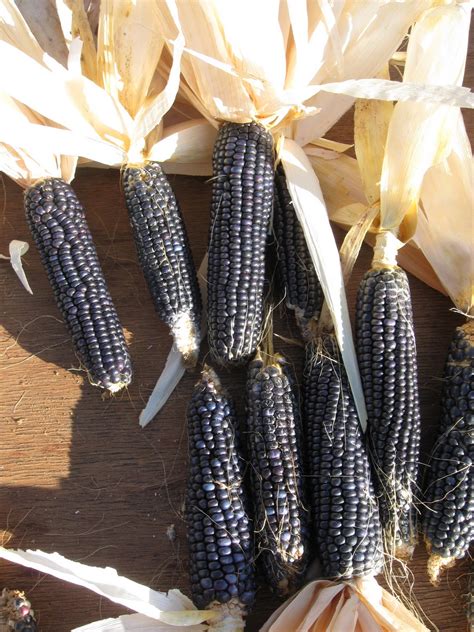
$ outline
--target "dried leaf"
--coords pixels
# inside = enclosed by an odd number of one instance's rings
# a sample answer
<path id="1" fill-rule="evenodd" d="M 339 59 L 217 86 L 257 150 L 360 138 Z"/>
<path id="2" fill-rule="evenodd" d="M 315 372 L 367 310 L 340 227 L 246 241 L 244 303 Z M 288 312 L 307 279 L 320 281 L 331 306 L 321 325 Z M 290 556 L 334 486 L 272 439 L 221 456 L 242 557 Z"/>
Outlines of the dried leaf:
<path id="1" fill-rule="evenodd" d="M 316 632 L 429 632 L 427 628 L 398 600 L 380 587 L 374 577 L 337 583 L 324 580 L 319 580 L 311 582 L 279 608 L 262 627 L 260 632 Z"/>
<path id="2" fill-rule="evenodd" d="M 0 547 L 0 558 L 52 576 L 67 582 L 87 588 L 95 593 L 107 598 L 136 612 L 173 626 L 193 626 L 213 617 L 213 613 L 195 608 L 190 600 L 176 590 L 165 593 L 155 591 L 117 574 L 115 569 L 108 567 L 104 568 L 88 566 L 68 559 L 56 553 L 51 554 L 32 550 L 22 551 Z"/>
<path id="3" fill-rule="evenodd" d="M 26 277 L 26 275 L 23 269 L 22 261 L 21 257 L 28 251 L 30 245 L 26 242 L 17 240 L 12 240 L 9 244 L 9 256 L 1 255 L 0 253 L 0 259 L 9 260 L 13 269 L 17 275 L 24 288 L 31 294 L 33 293 Z"/>
<path id="4" fill-rule="evenodd" d="M 165 623 L 162 623 L 140 614 L 134 614 L 132 615 L 126 615 L 113 619 L 111 618 L 98 621 L 73 629 L 71 632 L 185 632 L 205 632 L 209 626 L 201 624 L 188 626 L 171 626 Z"/>
<path id="5" fill-rule="evenodd" d="M 351 326 L 338 250 L 329 221 L 325 204 L 319 184 L 310 163 L 303 150 L 293 141 L 285 138 L 280 155 L 287 178 L 288 188 L 292 198 L 295 210 L 302 226 L 314 266 L 321 284 L 325 298 L 331 314 L 336 335 L 354 398 L 362 427 L 365 431 L 367 418 L 362 388 L 353 341 Z"/>
<path id="6" fill-rule="evenodd" d="M 139 418 L 139 425 L 143 428 L 148 425 L 166 403 L 183 376 L 185 372 L 185 366 L 181 355 L 173 344 L 166 361 L 164 369 L 159 377 L 146 405 L 142 411 Z M 198 279 L 203 305 L 207 305 L 207 274 L 208 256 L 206 254 L 202 261 L 198 271 Z M 205 336 L 207 328 L 207 317 L 206 310 L 203 310 L 201 328 L 201 339 Z"/>
<path id="7" fill-rule="evenodd" d="M 474 284 L 474 259 L 472 198 L 474 166 L 471 150 L 461 113 L 458 112 L 457 125 L 451 140 L 452 152 L 444 161 L 433 167 L 426 173 L 421 190 L 422 209 L 419 213 L 418 225 L 414 239 L 425 255 L 457 308 L 464 313 L 470 313 L 474 304 L 473 290 Z"/>
<path id="8" fill-rule="evenodd" d="M 360 99 L 356 101 L 354 119 L 355 150 L 363 182 L 365 195 L 371 206 L 380 200 L 380 180 L 385 151 L 385 145 L 390 122 L 393 111 L 393 106 L 391 102 L 372 100 Z"/>
<path id="9" fill-rule="evenodd" d="M 387 137 L 386 149 L 381 179 L 381 228 L 398 233 L 400 228 L 399 238 L 405 241 L 412 237 L 416 226 L 416 213 L 423 179 L 427 170 L 442 159 L 450 150 L 451 139 L 457 118 L 456 108 L 441 105 L 458 105 L 462 107 L 473 107 L 474 95 L 467 90 L 463 99 L 448 101 L 434 99 L 429 103 L 399 103 L 395 106 Z M 433 92 L 439 84 L 439 94 L 448 95 L 448 83 L 452 92 L 466 88 L 461 88 L 466 58 L 470 18 L 470 7 L 466 4 L 450 4 L 435 7 L 424 13 L 411 32 L 407 52 L 403 84 L 407 86 L 412 82 L 420 82 L 433 85 Z"/>

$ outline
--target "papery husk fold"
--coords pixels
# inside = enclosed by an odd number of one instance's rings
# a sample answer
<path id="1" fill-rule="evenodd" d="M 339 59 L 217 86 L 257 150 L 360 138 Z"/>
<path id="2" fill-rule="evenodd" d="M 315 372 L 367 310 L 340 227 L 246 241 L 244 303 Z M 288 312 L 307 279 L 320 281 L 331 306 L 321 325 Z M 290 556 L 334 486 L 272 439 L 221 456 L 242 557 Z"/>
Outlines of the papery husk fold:
<path id="1" fill-rule="evenodd" d="M 309 159 L 319 179 L 327 207 L 330 220 L 346 231 L 362 220 L 367 211 L 367 203 L 357 160 L 341 153 L 337 158 L 330 160 L 310 155 Z M 413 239 L 398 252 L 398 264 L 427 285 L 444 294 L 448 293 L 423 253 Z M 364 239 L 369 245 L 373 246 L 375 242 L 374 232 L 378 229 L 374 225 L 365 235 Z"/>
<path id="2" fill-rule="evenodd" d="M 428 628 L 421 622 L 400 602 L 378 584 L 374 577 L 366 577 L 337 583 L 327 580 L 318 580 L 311 582 L 279 608 L 260 629 L 261 632 L 343 632 L 428 632 Z"/>
<path id="3" fill-rule="evenodd" d="M 422 205 L 419 213 L 417 229 L 414 240 L 429 261 L 457 309 L 463 313 L 473 315 L 474 255 L 473 229 L 474 225 L 473 210 L 473 202 L 474 166 L 471 148 L 461 113 L 458 111 L 455 131 L 451 138 L 451 151 L 445 160 L 430 168 L 424 177 L 421 194 Z"/>
<path id="4" fill-rule="evenodd" d="M 332 41 L 332 46 L 340 46 L 338 58 L 343 60 L 342 64 L 324 65 L 320 64 L 312 78 L 312 83 L 321 83 L 340 79 L 376 77 L 381 71 L 403 40 L 410 26 L 431 3 L 425 0 L 402 3 L 389 1 L 365 2 L 351 1 L 336 4 L 332 10 L 338 15 L 338 38 Z M 318 137 L 322 137 L 353 104 L 354 98 L 350 96 L 340 96 L 324 92 L 316 95 L 308 101 L 308 105 L 321 109 L 316 118 L 299 121 L 294 139 L 303 145 Z M 313 47 L 323 49 L 319 32 L 315 31 L 308 38 L 313 40 Z M 322 59 L 314 50 L 312 58 L 316 63 Z"/>
<path id="5" fill-rule="evenodd" d="M 404 242 L 412 237 L 416 228 L 416 214 L 423 178 L 429 168 L 444 158 L 450 151 L 451 138 L 458 114 L 456 108 L 436 104 L 400 102 L 394 108 L 388 132 L 384 162 L 380 181 L 381 197 L 380 229 L 394 232 Z M 470 7 L 466 4 L 451 3 L 437 6 L 425 12 L 412 29 L 408 45 L 403 82 L 421 82 L 436 85 L 461 85 L 465 68 L 470 19 Z"/>
<path id="6" fill-rule="evenodd" d="M 326 304 L 331 318 L 329 323 L 321 323 L 322 327 L 334 328 L 350 383 L 362 428 L 365 430 L 367 418 L 362 388 L 355 353 L 349 314 L 345 292 L 344 280 L 338 251 L 328 219 L 325 203 L 318 181 L 303 150 L 293 140 L 285 139 L 280 148 L 280 156 L 287 178 L 288 189 L 298 218 L 301 224 L 312 260 L 325 297 Z"/>
<path id="7" fill-rule="evenodd" d="M 70 583 L 87 588 L 93 592 L 143 615 L 168 625 L 160 629 L 174 630 L 182 626 L 187 628 L 214 618 L 214 614 L 210 611 L 196 609 L 192 602 L 178 590 L 171 590 L 166 593 L 159 592 L 119 575 L 115 569 L 109 567 L 103 568 L 90 566 L 69 560 L 57 553 L 46 553 L 42 551 L 7 549 L 0 546 L 0 558 L 49 575 Z"/>

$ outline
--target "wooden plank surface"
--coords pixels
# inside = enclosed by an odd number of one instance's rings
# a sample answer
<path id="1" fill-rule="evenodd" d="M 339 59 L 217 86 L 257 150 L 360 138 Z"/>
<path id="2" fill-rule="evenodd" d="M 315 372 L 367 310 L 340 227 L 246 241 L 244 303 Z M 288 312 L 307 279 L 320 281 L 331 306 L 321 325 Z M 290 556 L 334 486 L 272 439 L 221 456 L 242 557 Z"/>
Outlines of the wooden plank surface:
<path id="1" fill-rule="evenodd" d="M 143 431 L 138 427 L 138 416 L 165 362 L 171 339 L 155 314 L 137 261 L 116 171 L 81 169 L 73 185 L 84 204 L 110 290 L 123 323 L 133 360 L 134 380 L 127 392 L 109 399 L 89 385 L 80 371 L 34 246 L 25 258 L 26 271 L 35 295 L 25 293 L 7 262 L 0 262 L 0 524 L 2 543 L 11 547 L 34 548 L 59 552 L 76 560 L 99 566 L 110 565 L 132 579 L 162 591 L 176 586 L 188 593 L 186 532 L 181 518 L 186 474 L 185 406 L 198 373 L 187 374 L 158 418 Z M 452 312 L 449 300 L 411 278 L 418 349 L 423 428 L 422 463 L 426 461 L 438 421 L 442 369 L 452 331 L 463 320 Z M 42 632 L 67 632 L 72 628 L 102 617 L 118 615 L 127 611 L 87 591 L 22 568 L 0 562 L 0 585 L 25 589 L 35 605 Z M 465 630 L 464 596 L 467 591 L 467 560 L 448 572 L 438 590 L 430 586 L 425 575 L 426 555 L 421 544 L 410 567 L 411 580 L 403 584 L 405 592 L 411 592 L 430 621 L 429 628 L 448 632 Z M 203 178 L 173 177 L 172 182 L 183 209 L 196 263 L 201 261 L 206 245 L 210 186 Z M 24 217 L 21 189 L 5 178 L 0 183 L 0 252 L 6 253 L 11 238 L 31 240 Z M 255 632 L 279 602 L 261 587 L 247 629 Z M 223 379 L 243 412 L 244 371 L 223 372 Z M 353 306 L 358 282 L 370 263 L 370 252 L 365 245 L 349 287 L 349 302 Z M 292 318 L 283 312 L 275 326 L 277 334 L 298 337 Z M 351 118 L 348 114 L 338 127 L 337 139 L 351 141 Z M 301 371 L 301 350 L 283 344 L 279 347 Z M 176 528 L 176 540 L 170 541 L 166 533 L 171 524 Z"/>

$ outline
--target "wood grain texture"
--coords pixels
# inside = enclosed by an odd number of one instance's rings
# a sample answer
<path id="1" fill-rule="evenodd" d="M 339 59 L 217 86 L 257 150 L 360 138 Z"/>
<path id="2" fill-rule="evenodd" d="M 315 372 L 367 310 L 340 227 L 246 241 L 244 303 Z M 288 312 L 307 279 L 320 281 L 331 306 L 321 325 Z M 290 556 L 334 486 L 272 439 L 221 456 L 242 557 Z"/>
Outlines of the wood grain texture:
<path id="1" fill-rule="evenodd" d="M 35 295 L 29 296 L 21 287 L 9 265 L 0 261 L 0 525 L 4 545 L 57 551 L 73 559 L 100 566 L 112 565 L 122 574 L 161 591 L 176 586 L 188 593 L 186 535 L 182 515 L 187 460 L 185 407 L 198 373 L 187 374 L 161 413 L 144 431 L 138 427 L 138 416 L 164 364 L 171 342 L 167 328 L 156 317 L 137 260 L 116 171 L 81 169 L 73 186 L 84 205 L 108 284 L 126 332 L 134 367 L 134 380 L 128 391 L 113 398 L 103 398 L 77 369 L 78 365 L 34 246 L 25 257 L 26 272 Z M 411 278 L 418 349 L 423 427 L 422 462 L 426 461 L 438 421 L 442 369 L 452 331 L 462 320 L 450 311 L 449 300 Z M 64 632 L 95 619 L 122 614 L 125 610 L 90 592 L 0 561 L 0 586 L 19 587 L 27 591 L 37 612 L 42 632 Z M 467 560 L 448 572 L 439 589 L 431 588 L 425 574 L 426 555 L 421 544 L 410 567 L 414 581 L 413 595 L 431 622 L 430 629 L 457 632 L 466 629 L 463 595 L 467 592 Z M 201 178 L 173 177 L 172 182 L 183 209 L 196 263 L 201 261 L 206 247 L 210 185 Z M 31 240 L 24 217 L 21 189 L 4 177 L 0 226 L 0 252 L 6 253 L 10 238 Z M 279 602 L 261 587 L 247 630 L 255 632 Z M 243 411 L 244 370 L 222 373 L 223 380 L 234 396 L 241 415 Z M 349 286 L 349 302 L 353 306 L 358 282 L 370 263 L 370 252 L 365 245 Z M 298 337 L 291 317 L 282 312 L 275 325 L 275 332 L 288 337 Z M 331 136 L 352 142 L 352 117 L 348 113 Z M 281 343 L 279 350 L 288 355 L 301 372 L 302 351 Z M 170 543 L 166 529 L 174 523 L 178 537 Z M 465 83 L 472 86 L 472 70 Z"/>

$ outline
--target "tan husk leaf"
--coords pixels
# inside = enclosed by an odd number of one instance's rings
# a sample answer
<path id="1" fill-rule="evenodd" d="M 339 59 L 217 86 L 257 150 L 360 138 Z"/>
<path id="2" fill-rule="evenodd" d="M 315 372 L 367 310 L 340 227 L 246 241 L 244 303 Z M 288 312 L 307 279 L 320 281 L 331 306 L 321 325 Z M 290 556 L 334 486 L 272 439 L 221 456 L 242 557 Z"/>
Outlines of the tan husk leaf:
<path id="1" fill-rule="evenodd" d="M 65 43 L 69 48 L 75 38 L 80 38 L 82 43 L 81 60 L 82 73 L 89 79 L 93 81 L 98 81 L 97 55 L 96 46 L 93 33 L 84 4 L 84 0 L 55 0 L 57 14 L 61 27 Z M 54 20 L 55 18 L 53 11 L 49 12 L 48 20 Z"/>
<path id="2" fill-rule="evenodd" d="M 371 206 L 380 201 L 380 180 L 384 156 L 386 140 L 391 117 L 393 113 L 393 106 L 390 102 L 375 100 L 358 99 L 355 104 L 354 123 L 355 150 L 360 170 L 366 198 Z"/>
<path id="3" fill-rule="evenodd" d="M 361 578 L 337 583 L 327 580 L 318 580 L 311 582 L 279 608 L 260 629 L 260 632 L 311 632 L 358 632 L 428 632 L 428 629 L 395 598 L 378 584 L 374 577 Z"/>
<path id="4" fill-rule="evenodd" d="M 417 229 L 414 239 L 429 261 L 456 306 L 462 313 L 471 314 L 474 303 L 473 294 L 474 272 L 474 247 L 473 238 L 474 232 L 473 201 L 474 167 L 472 153 L 462 117 L 458 111 L 456 127 L 451 140 L 452 151 L 446 159 L 433 167 L 426 173 L 421 190 L 422 206 L 419 213 Z"/>
<path id="5" fill-rule="evenodd" d="M 345 230 L 358 223 L 366 212 L 367 204 L 365 197 L 358 164 L 354 158 L 342 154 L 334 160 L 326 160 L 319 157 L 309 156 L 310 161 L 319 179 L 327 206 L 329 219 Z M 398 252 L 398 259 L 399 265 L 431 287 L 442 293 L 446 293 L 446 291 L 432 268 L 419 248 L 412 240 Z M 364 240 L 371 245 L 374 245 L 373 234 L 367 233 Z"/>
<path id="6" fill-rule="evenodd" d="M 362 428 L 366 426 L 366 410 L 352 336 L 351 326 L 338 250 L 328 219 L 326 207 L 318 181 L 304 152 L 293 140 L 284 139 L 279 154 L 286 174 L 288 187 L 296 213 L 303 229 L 309 251 L 325 297 L 350 383 Z"/>
<path id="7" fill-rule="evenodd" d="M 422 183 L 426 171 L 449 153 L 451 139 L 457 116 L 456 108 L 443 106 L 433 103 L 408 103 L 399 102 L 395 107 L 388 131 L 385 155 L 381 178 L 381 215 L 380 226 L 382 230 L 393 231 L 403 241 L 410 239 L 415 232 L 417 207 Z M 425 12 L 412 29 L 408 45 L 403 81 L 431 84 L 461 86 L 463 77 L 466 58 L 470 18 L 469 5 L 452 3 L 435 7 Z"/>
<path id="8" fill-rule="evenodd" d="M 158 13 L 153 2 L 146 0 L 106 0 L 101 3 L 97 50 L 87 16 L 79 0 L 57 1 L 66 43 L 69 47 L 68 69 L 47 62 L 37 48 L 31 52 L 32 44 L 28 42 L 29 48 L 17 38 L 12 46 L 0 41 L 0 54 L 7 56 L 12 63 L 0 67 L 0 82 L 5 93 L 23 103 L 53 123 L 83 137 L 79 143 L 71 136 L 70 155 L 79 153 L 93 161 L 119 166 L 128 160 L 143 161 L 161 138 L 160 121 L 173 103 L 179 84 L 179 64 L 184 40 L 174 21 L 175 12 L 171 10 L 170 45 L 174 53 L 169 74 L 164 80 L 156 81 L 156 68 L 164 51 L 164 45 Z M 88 49 L 81 52 L 74 37 L 85 34 Z M 157 128 L 160 133 L 151 135 L 153 145 L 146 145 L 148 135 Z M 98 141 L 109 144 L 113 149 L 107 153 Z M 57 18 L 53 5 L 49 5 L 50 14 Z M 16 81 L 18 76 L 28 77 L 28 81 Z M 93 76 L 99 84 L 89 80 L 86 75 Z M 55 139 L 60 142 L 56 133 L 52 142 L 53 151 Z M 143 65 L 145 57 L 149 62 Z"/>
<path id="9" fill-rule="evenodd" d="M 189 599 L 178 590 L 171 590 L 166 593 L 152 590 L 152 589 L 119 575 L 115 569 L 108 567 L 103 568 L 90 566 L 70 560 L 57 553 L 46 553 L 39 550 L 17 550 L 0 547 L 0 558 L 49 575 L 70 583 L 87 588 L 95 593 L 136 612 L 168 625 L 170 631 L 199 624 L 202 622 L 211 620 L 216 616 L 209 610 L 198 610 Z M 208 629 L 205 625 L 202 630 Z"/>

